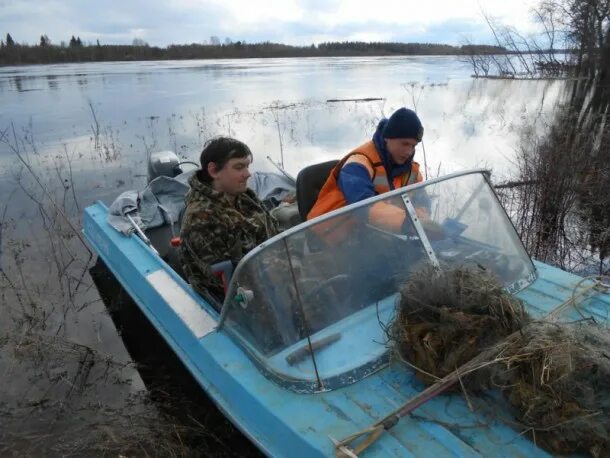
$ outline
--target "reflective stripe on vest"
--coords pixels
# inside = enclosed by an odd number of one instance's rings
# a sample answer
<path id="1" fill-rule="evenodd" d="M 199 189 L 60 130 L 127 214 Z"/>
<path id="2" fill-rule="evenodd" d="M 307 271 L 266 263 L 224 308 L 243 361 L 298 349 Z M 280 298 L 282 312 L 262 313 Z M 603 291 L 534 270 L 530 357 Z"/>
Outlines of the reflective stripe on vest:
<path id="1" fill-rule="evenodd" d="M 380 156 L 373 142 L 370 141 L 356 149 L 349 154 L 337 165 L 336 172 L 336 177 L 338 180 L 338 174 L 349 158 L 355 155 L 363 156 L 367 158 L 370 166 L 373 170 L 373 175 L 371 178 L 374 188 L 376 194 L 382 194 L 391 190 L 416 182 L 418 175 L 419 167 L 417 163 L 413 163 L 412 167 L 410 172 L 404 173 L 398 176 L 393 179 L 393 187 L 390 185 L 388 177 Z"/>

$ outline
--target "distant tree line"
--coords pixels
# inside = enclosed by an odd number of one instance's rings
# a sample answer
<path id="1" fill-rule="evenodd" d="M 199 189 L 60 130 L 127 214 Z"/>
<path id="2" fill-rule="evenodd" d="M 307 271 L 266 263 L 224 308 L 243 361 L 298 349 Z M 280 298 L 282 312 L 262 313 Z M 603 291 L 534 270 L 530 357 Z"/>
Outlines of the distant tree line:
<path id="1" fill-rule="evenodd" d="M 0 65 L 60 63 L 69 62 L 123 61 L 156 60 L 238 58 L 353 56 L 429 55 L 459 55 L 470 54 L 474 51 L 480 54 L 495 53 L 503 53 L 507 50 L 498 46 L 476 45 L 457 46 L 429 43 L 353 42 L 330 42 L 307 46 L 294 46 L 271 42 L 249 43 L 242 41 L 233 42 L 227 37 L 222 44 L 218 37 L 210 37 L 209 44 L 170 45 L 165 48 L 150 46 L 142 39 L 134 39 L 132 45 L 101 45 L 98 40 L 95 44 L 84 44 L 79 37 L 72 36 L 68 43 L 53 44 L 46 34 L 41 35 L 39 43 L 34 45 L 16 43 L 11 35 L 7 33 L 6 40 L 0 40 Z"/>

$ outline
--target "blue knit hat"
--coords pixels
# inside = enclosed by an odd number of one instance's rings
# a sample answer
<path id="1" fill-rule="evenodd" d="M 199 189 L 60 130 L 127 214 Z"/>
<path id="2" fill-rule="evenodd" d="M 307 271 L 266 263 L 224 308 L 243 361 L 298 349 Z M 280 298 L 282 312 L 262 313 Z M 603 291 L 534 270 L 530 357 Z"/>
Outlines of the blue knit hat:
<path id="1" fill-rule="evenodd" d="M 416 139 L 418 142 L 422 140 L 423 136 L 423 127 L 420 120 L 415 112 L 409 109 L 403 107 L 394 112 L 389 119 L 382 133 L 383 138 L 405 138 Z"/>

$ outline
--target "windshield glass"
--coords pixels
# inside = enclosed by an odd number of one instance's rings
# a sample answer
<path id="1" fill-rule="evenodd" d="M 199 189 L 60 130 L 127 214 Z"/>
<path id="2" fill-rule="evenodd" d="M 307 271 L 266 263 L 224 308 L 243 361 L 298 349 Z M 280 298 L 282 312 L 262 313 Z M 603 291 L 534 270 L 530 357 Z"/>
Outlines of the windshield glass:
<path id="1" fill-rule="evenodd" d="M 531 283 L 535 277 L 534 267 L 493 191 L 482 173 L 470 173 L 443 180 L 435 180 L 420 187 L 392 192 L 304 224 L 267 242 L 244 258 L 233 276 L 224 306 L 225 326 L 262 366 L 266 372 L 288 386 L 299 391 L 330 389 L 356 381 L 385 363 L 387 348 L 386 328 L 392 317 L 398 292 L 411 273 L 424 263 L 454 266 L 468 264 L 491 270 L 509 290 L 515 292 Z"/>

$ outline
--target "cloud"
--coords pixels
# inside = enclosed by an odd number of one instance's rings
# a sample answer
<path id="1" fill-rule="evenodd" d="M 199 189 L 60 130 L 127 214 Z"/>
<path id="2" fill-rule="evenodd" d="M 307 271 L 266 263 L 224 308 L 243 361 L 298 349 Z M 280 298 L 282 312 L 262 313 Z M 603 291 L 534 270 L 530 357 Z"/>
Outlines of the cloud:
<path id="1" fill-rule="evenodd" d="M 301 44 L 318 43 L 330 41 L 381 41 L 443 43 L 458 45 L 464 44 L 468 40 L 475 43 L 492 42 L 493 38 L 486 24 L 472 20 L 450 20 L 430 24 L 406 25 L 375 21 L 363 21 L 339 24 L 335 26 L 323 26 L 300 22 L 277 24 L 268 23 L 264 26 L 269 40 L 295 44 Z M 240 39 L 255 41 L 258 33 L 254 31 L 242 35 Z"/>
<path id="2" fill-rule="evenodd" d="M 306 45 L 315 42 L 334 40 L 415 41 L 460 43 L 465 35 L 470 35 L 475 42 L 492 41 L 482 16 L 482 10 L 505 23 L 519 26 L 521 30 L 529 31 L 533 28 L 529 10 L 536 0 L 480 0 L 457 1 L 447 0 L 429 0 L 424 2 L 409 0 L 387 0 L 374 2 L 361 0 L 145 0 L 108 0 L 104 1 L 66 0 L 0 0 L 0 34 L 10 33 L 17 42 L 37 43 L 41 34 L 47 34 L 53 42 L 68 41 L 73 34 L 87 41 L 99 40 L 105 43 L 130 43 L 133 38 L 141 38 L 153 45 L 165 46 L 172 43 L 203 42 L 213 35 L 251 42 L 272 41 Z"/>

